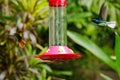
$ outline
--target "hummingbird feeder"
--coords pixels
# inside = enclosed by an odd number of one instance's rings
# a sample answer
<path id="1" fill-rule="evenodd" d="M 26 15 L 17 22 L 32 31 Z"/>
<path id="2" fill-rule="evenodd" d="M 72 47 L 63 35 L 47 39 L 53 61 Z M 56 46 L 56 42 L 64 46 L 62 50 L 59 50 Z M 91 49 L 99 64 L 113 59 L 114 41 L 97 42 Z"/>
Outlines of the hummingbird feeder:
<path id="1" fill-rule="evenodd" d="M 45 60 L 58 61 L 72 60 L 73 59 L 79 58 L 82 56 L 78 54 L 75 54 L 71 49 L 66 46 L 67 44 L 67 29 L 66 14 L 66 0 L 49 0 L 49 47 L 47 51 L 43 54 L 41 54 L 35 57 L 38 58 Z"/>

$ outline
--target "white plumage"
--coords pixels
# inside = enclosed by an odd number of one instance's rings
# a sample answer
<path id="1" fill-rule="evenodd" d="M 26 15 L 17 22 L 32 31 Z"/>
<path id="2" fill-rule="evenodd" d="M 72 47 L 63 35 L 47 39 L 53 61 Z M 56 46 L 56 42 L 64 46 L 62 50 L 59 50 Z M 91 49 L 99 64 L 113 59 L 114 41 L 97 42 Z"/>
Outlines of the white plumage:
<path id="1" fill-rule="evenodd" d="M 115 28 L 116 24 L 116 22 L 115 21 L 111 21 L 109 22 L 105 22 L 97 24 L 100 26 L 106 26 L 111 28 Z"/>

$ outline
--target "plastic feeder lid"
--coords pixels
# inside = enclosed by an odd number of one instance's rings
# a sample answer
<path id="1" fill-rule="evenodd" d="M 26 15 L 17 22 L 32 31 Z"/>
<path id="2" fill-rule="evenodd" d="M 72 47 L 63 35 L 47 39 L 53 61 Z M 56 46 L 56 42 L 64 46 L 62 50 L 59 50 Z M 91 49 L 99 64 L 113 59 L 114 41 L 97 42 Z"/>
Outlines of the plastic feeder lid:
<path id="1" fill-rule="evenodd" d="M 66 0 L 49 0 L 49 6 L 54 7 L 62 7 L 66 6 L 67 3 Z"/>
<path id="2" fill-rule="evenodd" d="M 45 60 L 56 61 L 63 61 L 70 60 L 78 58 L 81 58 L 82 56 L 78 54 L 73 53 L 73 51 L 66 46 L 50 46 L 48 50 L 49 51 L 47 51 L 43 54 L 41 54 L 35 57 L 38 58 Z"/>

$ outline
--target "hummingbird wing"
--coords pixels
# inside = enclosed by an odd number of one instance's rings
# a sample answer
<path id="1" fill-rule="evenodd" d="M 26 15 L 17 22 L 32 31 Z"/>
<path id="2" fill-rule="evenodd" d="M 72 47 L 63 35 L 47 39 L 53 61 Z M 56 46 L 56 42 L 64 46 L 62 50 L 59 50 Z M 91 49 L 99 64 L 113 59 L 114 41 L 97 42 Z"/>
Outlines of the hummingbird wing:
<path id="1" fill-rule="evenodd" d="M 100 10 L 99 14 L 99 18 L 103 20 L 105 20 L 106 16 L 106 12 L 107 8 L 105 5 L 105 3 L 103 3 Z"/>
<path id="2" fill-rule="evenodd" d="M 109 22 L 105 22 L 97 24 L 100 26 L 106 26 L 110 28 L 115 28 L 116 24 L 116 22 L 115 21 L 111 21 Z"/>
<path id="3" fill-rule="evenodd" d="M 116 22 L 114 21 L 109 21 L 111 22 L 106 22 L 106 25 L 111 28 L 115 28 L 116 24 Z"/>

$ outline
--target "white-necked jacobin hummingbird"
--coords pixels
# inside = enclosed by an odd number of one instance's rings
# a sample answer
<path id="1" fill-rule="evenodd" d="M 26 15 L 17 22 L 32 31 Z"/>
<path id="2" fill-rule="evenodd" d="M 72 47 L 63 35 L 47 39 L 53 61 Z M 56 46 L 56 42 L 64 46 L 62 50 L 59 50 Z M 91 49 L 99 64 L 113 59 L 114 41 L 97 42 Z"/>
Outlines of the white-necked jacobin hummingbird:
<path id="1" fill-rule="evenodd" d="M 107 26 L 111 28 L 115 28 L 116 24 L 116 21 L 111 21 L 109 22 L 105 20 L 106 15 L 106 11 L 107 7 L 106 8 L 105 3 L 103 3 L 101 7 L 100 12 L 98 18 L 96 18 L 92 19 L 93 22 L 100 26 Z"/>

